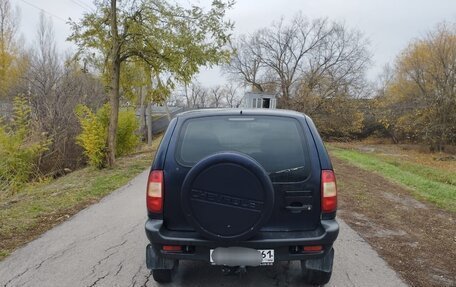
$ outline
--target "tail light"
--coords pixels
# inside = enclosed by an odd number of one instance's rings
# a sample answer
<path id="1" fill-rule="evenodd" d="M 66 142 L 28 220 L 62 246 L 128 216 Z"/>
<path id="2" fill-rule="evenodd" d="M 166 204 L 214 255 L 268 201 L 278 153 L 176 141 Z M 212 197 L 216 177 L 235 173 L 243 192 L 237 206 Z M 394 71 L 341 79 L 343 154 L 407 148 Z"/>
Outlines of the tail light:
<path id="1" fill-rule="evenodd" d="M 178 252 L 182 251 L 182 246 L 178 245 L 163 245 L 162 248 L 163 251 L 172 252 Z"/>
<path id="2" fill-rule="evenodd" d="M 147 208 L 150 212 L 155 213 L 161 213 L 163 208 L 163 179 L 164 179 L 162 170 L 152 170 L 149 175 L 147 187 Z"/>
<path id="3" fill-rule="evenodd" d="M 332 170 L 322 170 L 321 177 L 321 192 L 322 200 L 321 207 L 323 213 L 330 213 L 336 211 L 337 207 L 337 192 L 336 181 L 334 173 Z"/>
<path id="4" fill-rule="evenodd" d="M 323 250 L 323 246 L 319 245 L 314 245 L 316 246 L 303 246 L 302 249 L 303 251 L 308 252 L 316 252 L 321 251 Z"/>

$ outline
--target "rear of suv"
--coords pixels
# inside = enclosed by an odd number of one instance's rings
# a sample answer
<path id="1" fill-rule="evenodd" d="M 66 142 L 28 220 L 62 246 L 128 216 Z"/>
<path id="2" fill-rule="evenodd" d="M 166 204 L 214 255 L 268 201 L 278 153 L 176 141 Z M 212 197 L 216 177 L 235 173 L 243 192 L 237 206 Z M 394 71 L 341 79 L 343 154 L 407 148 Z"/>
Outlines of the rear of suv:
<path id="1" fill-rule="evenodd" d="M 197 260 L 231 269 L 273 264 L 282 261 L 300 260 L 304 283 L 319 285 L 327 283 L 331 277 L 334 254 L 333 244 L 338 235 L 339 227 L 335 219 L 337 206 L 337 194 L 335 177 L 329 157 L 315 126 L 308 116 L 296 112 L 280 110 L 199 110 L 180 114 L 171 121 L 156 154 L 149 176 L 147 190 L 148 219 L 145 226 L 147 236 L 150 242 L 146 249 L 146 262 L 156 282 L 170 282 L 180 260 Z"/>

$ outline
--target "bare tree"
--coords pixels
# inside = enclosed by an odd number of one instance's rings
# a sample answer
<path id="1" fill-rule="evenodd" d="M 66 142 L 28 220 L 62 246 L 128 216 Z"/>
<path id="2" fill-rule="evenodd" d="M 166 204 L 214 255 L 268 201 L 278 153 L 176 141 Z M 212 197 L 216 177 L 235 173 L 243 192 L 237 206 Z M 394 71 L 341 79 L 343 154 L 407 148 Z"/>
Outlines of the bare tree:
<path id="1" fill-rule="evenodd" d="M 289 23 L 283 19 L 269 28 L 262 29 L 249 36 L 240 38 L 233 45 L 235 56 L 225 69 L 228 74 L 237 76 L 243 84 L 249 83 L 255 86 L 260 85 L 259 91 L 274 90 L 280 93 L 279 103 L 281 107 L 291 107 L 296 105 L 294 98 L 304 95 L 317 93 L 324 98 L 340 93 L 353 92 L 352 87 L 361 85 L 364 79 L 363 75 L 370 57 L 366 49 L 367 44 L 361 34 L 355 31 L 351 31 L 342 25 L 324 19 L 308 20 L 298 13 Z"/>
<path id="2" fill-rule="evenodd" d="M 32 105 L 39 114 L 35 115 L 40 119 L 44 113 L 48 113 L 50 109 L 54 110 L 60 100 L 56 94 L 56 86 L 62 74 L 63 69 L 60 58 L 56 50 L 55 38 L 53 26 L 51 20 L 46 18 L 43 12 L 40 15 L 39 24 L 37 30 L 37 38 L 35 46 L 34 44 L 35 49 L 31 50 L 31 60 L 30 69 L 26 77 L 30 86 L 28 93 L 31 94 L 30 100 Z M 40 109 L 36 108 L 42 104 L 46 103 L 47 107 Z M 45 123 L 46 121 L 41 122 Z"/>
<path id="3" fill-rule="evenodd" d="M 65 62 L 57 52 L 52 22 L 41 13 L 38 27 L 36 44 L 30 52 L 30 66 L 24 78 L 22 85 L 22 93 L 26 95 L 30 103 L 32 111 L 32 116 L 41 132 L 45 133 L 47 137 L 51 142 L 49 149 L 42 157 L 40 168 L 44 173 L 57 174 L 66 168 L 74 168 L 82 164 L 81 159 L 82 150 L 75 144 L 75 138 L 79 131 L 79 125 L 74 113 L 75 108 L 77 104 L 85 104 L 91 107 L 99 107 L 105 99 L 102 86 L 98 79 L 87 73 L 76 63 L 70 61 L 68 56 Z"/>
<path id="4" fill-rule="evenodd" d="M 218 108 L 222 106 L 223 104 L 223 100 L 225 92 L 225 90 L 219 85 L 216 86 L 210 89 L 211 105 L 212 106 L 216 108 Z"/>
<path id="5" fill-rule="evenodd" d="M 231 84 L 227 84 L 224 88 L 225 92 L 224 94 L 226 103 L 229 108 L 235 108 L 239 107 L 240 103 L 240 98 L 238 94 L 238 92 L 239 86 L 238 86 Z"/>
<path id="6" fill-rule="evenodd" d="M 187 85 L 184 86 L 184 95 L 186 99 L 187 107 L 190 108 L 199 108 L 206 107 L 208 98 L 206 88 L 202 87 L 200 83 L 196 81 L 195 81 Z"/>
<path id="7" fill-rule="evenodd" d="M 365 72 L 370 62 L 370 55 L 365 47 L 369 44 L 359 32 L 349 30 L 342 25 L 332 22 L 330 32 L 309 60 L 309 68 L 305 73 L 301 82 L 300 91 L 303 98 L 307 96 L 317 96 L 321 101 L 314 106 L 305 107 L 306 112 L 312 113 L 317 112 L 321 104 L 324 100 L 339 96 L 358 97 L 361 95 L 366 87 Z"/>
<path id="8" fill-rule="evenodd" d="M 231 49 L 235 52 L 229 64 L 224 66 L 223 70 L 235 80 L 239 81 L 244 85 L 251 85 L 253 90 L 264 92 L 263 83 L 264 78 L 262 74 L 263 70 L 263 65 L 261 51 L 257 38 L 253 36 L 248 38 L 246 36 L 242 36 L 236 41 L 231 42 Z"/>
<path id="9" fill-rule="evenodd" d="M 201 86 L 196 90 L 197 92 L 196 94 L 198 101 L 197 107 L 200 108 L 205 108 L 209 107 L 209 95 L 207 89 Z"/>

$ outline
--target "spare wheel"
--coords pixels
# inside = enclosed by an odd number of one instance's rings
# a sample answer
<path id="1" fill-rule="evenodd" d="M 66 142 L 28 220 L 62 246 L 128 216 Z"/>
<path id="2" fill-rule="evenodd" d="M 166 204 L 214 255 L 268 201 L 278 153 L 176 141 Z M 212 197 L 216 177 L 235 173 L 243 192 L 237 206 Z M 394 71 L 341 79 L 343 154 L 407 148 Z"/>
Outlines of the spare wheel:
<path id="1" fill-rule="evenodd" d="M 188 173 L 183 183 L 181 195 L 181 204 L 187 219 L 200 234 L 208 239 L 222 241 L 240 241 L 248 239 L 255 235 L 258 231 L 268 220 L 272 212 L 274 204 L 274 189 L 267 172 L 252 158 L 244 154 L 232 152 L 223 152 L 208 156 L 194 165 Z"/>

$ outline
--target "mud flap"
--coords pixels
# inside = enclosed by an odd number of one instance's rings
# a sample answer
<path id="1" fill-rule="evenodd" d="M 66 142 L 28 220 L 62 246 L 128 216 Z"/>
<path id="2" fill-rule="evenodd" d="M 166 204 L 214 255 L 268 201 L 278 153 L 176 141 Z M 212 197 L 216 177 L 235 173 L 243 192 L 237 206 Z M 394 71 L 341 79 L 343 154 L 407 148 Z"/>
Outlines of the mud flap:
<path id="1" fill-rule="evenodd" d="M 162 269 L 174 269 L 177 265 L 178 260 L 166 259 L 158 255 L 155 251 L 151 244 L 148 244 L 146 248 L 146 264 L 147 268 L 151 270 Z"/>
<path id="2" fill-rule="evenodd" d="M 332 247 L 331 249 L 324 257 L 316 259 L 310 259 L 305 261 L 305 268 L 309 270 L 322 271 L 320 272 L 330 273 L 332 272 L 334 255 L 334 250 Z"/>

